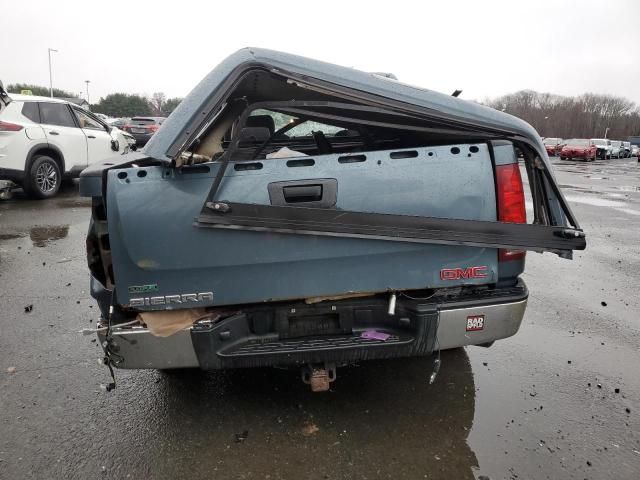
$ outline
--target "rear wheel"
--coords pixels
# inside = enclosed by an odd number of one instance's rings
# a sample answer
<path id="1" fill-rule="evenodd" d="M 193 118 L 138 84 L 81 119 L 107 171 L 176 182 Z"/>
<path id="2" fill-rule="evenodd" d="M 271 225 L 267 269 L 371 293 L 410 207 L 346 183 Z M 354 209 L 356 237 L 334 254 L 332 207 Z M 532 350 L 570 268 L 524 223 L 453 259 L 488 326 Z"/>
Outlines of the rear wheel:
<path id="1" fill-rule="evenodd" d="M 46 155 L 36 156 L 29 170 L 26 174 L 23 187 L 28 195 L 34 198 L 43 199 L 54 196 L 59 190 L 62 180 L 60 168 L 56 161 L 52 158 Z"/>

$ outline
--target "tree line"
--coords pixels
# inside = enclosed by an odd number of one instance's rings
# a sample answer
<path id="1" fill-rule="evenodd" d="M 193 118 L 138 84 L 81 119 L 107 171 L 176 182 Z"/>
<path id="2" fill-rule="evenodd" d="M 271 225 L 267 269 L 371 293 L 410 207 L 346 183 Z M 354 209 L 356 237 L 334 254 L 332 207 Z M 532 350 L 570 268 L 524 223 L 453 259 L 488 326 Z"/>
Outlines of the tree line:
<path id="1" fill-rule="evenodd" d="M 524 90 L 482 102 L 489 106 L 521 118 L 529 123 L 544 137 L 579 138 L 607 138 L 624 140 L 633 135 L 640 135 L 640 109 L 631 101 L 625 98 L 609 95 L 588 93 L 575 97 L 569 97 L 529 90 Z M 150 98 L 135 94 L 117 93 L 109 94 L 90 106 L 91 111 L 115 117 L 129 117 L 142 115 L 167 116 L 181 103 L 182 98 L 167 98 L 163 92 L 156 92 Z M 40 86 L 24 84 L 8 85 L 7 92 L 18 93 L 22 90 L 31 90 L 34 95 L 49 96 L 49 88 Z M 76 97 L 73 93 L 53 88 L 54 97 Z"/>
<path id="2" fill-rule="evenodd" d="M 544 137 L 577 138 L 605 138 L 624 140 L 633 135 L 640 135 L 640 109 L 631 101 L 625 98 L 608 95 L 588 93 L 574 97 L 568 97 L 528 90 L 524 90 L 483 102 L 489 106 L 521 118 L 529 123 Z"/>
<path id="3" fill-rule="evenodd" d="M 168 116 L 179 104 L 183 98 L 167 98 L 165 94 L 161 92 L 156 92 L 150 97 L 134 94 L 118 93 L 110 94 L 102 98 L 96 103 L 90 105 L 90 110 L 95 113 L 101 113 L 113 117 L 154 116 Z M 10 93 L 19 93 L 23 90 L 30 90 L 33 95 L 50 97 L 50 91 L 48 87 L 18 83 L 9 85 L 6 90 Z M 78 96 L 70 92 L 55 88 L 53 90 L 53 96 L 57 98 L 78 98 Z"/>

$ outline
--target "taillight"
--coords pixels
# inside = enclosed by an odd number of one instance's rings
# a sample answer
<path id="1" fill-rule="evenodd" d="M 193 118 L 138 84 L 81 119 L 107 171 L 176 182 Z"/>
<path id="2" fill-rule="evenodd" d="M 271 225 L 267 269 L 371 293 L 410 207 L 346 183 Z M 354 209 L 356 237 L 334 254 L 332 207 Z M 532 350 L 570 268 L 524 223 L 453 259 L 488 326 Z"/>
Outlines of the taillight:
<path id="1" fill-rule="evenodd" d="M 159 128 L 159 126 L 155 124 L 154 124 L 147 127 L 151 132 L 156 132 Z"/>
<path id="2" fill-rule="evenodd" d="M 0 131 L 19 131 L 23 129 L 23 126 L 21 125 L 16 124 L 2 121 L 0 121 Z"/>
<path id="3" fill-rule="evenodd" d="M 127 124 L 123 125 L 122 129 L 126 131 L 130 131 L 131 127 L 131 125 L 130 124 Z"/>
<path id="4" fill-rule="evenodd" d="M 498 216 L 498 220 L 502 222 L 513 223 L 526 223 L 526 215 L 524 193 L 522 180 L 518 163 L 502 165 L 496 166 L 497 202 Z M 505 261 L 523 259 L 526 253 L 525 251 L 515 250 L 499 249 L 499 261 Z"/>

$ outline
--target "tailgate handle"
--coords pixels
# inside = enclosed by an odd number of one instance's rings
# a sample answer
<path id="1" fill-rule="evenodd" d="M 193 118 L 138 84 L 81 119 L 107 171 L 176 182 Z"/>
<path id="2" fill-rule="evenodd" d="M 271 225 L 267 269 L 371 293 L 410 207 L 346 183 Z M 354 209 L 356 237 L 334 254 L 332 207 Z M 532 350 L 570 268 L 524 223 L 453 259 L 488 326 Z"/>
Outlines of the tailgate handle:
<path id="1" fill-rule="evenodd" d="M 322 185 L 318 184 L 312 185 L 290 186 L 283 187 L 283 195 L 286 203 L 303 203 L 315 201 L 320 201 L 322 198 Z"/>
<path id="2" fill-rule="evenodd" d="M 294 206 L 324 208 L 331 208 L 335 206 L 337 199 L 337 179 L 308 179 L 306 180 L 301 180 L 278 182 L 273 182 L 268 185 L 268 189 L 271 205 L 282 206 Z"/>

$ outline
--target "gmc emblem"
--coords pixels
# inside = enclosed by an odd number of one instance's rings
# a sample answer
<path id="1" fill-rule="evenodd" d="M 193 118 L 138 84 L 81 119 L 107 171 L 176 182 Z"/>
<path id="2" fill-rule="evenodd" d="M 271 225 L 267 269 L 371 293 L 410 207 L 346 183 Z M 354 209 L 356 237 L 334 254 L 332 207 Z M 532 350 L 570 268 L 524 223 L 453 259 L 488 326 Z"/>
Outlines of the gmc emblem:
<path id="1" fill-rule="evenodd" d="M 486 272 L 487 268 L 486 266 L 477 266 L 473 267 L 469 267 L 465 269 L 461 268 L 445 269 L 440 270 L 440 276 L 441 280 L 453 280 L 468 279 L 485 278 L 488 276 Z"/>

